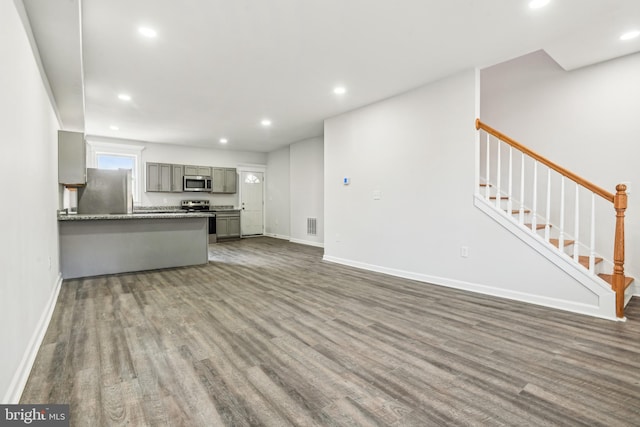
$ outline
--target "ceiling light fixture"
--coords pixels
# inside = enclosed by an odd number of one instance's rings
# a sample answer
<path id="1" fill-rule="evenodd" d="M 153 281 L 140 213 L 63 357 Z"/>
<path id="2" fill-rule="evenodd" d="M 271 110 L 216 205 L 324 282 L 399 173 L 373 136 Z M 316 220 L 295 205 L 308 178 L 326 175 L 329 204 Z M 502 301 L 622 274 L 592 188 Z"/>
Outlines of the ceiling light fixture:
<path id="1" fill-rule="evenodd" d="M 110 129 L 115 131 L 119 130 L 119 127 L 114 125 L 112 125 L 111 124 Z"/>
<path id="2" fill-rule="evenodd" d="M 225 144 L 229 141 L 225 138 L 222 138 L 218 141 L 222 144 Z"/>
<path id="3" fill-rule="evenodd" d="M 139 33 L 144 36 L 148 38 L 154 38 L 157 36 L 157 32 L 153 29 L 148 27 L 140 27 L 138 30 Z"/>
<path id="4" fill-rule="evenodd" d="M 271 120 L 267 119 L 263 119 L 261 122 L 262 126 L 266 126 L 265 127 L 271 126 L 272 123 Z"/>
<path id="5" fill-rule="evenodd" d="M 623 41 L 631 40 L 640 36 L 640 31 L 636 30 L 632 31 L 630 31 L 625 33 L 620 36 L 620 40 Z"/>
<path id="6" fill-rule="evenodd" d="M 530 0 L 529 7 L 532 9 L 538 9 L 543 7 L 549 4 L 550 0 L 532 0 L 531 2 Z"/>
<path id="7" fill-rule="evenodd" d="M 346 89 L 347 88 L 339 86 L 341 87 L 335 87 L 333 91 L 335 93 L 333 94 L 341 95 L 346 93 Z"/>
<path id="8" fill-rule="evenodd" d="M 119 94 L 118 97 L 119 99 L 125 101 L 129 101 L 131 100 L 131 96 L 127 94 L 121 93 L 123 94 Z"/>

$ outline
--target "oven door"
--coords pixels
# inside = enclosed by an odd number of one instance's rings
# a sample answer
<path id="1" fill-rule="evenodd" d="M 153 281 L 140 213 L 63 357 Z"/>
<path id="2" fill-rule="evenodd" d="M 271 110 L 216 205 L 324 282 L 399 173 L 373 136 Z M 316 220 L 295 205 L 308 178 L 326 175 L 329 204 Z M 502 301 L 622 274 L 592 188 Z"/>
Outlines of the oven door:
<path id="1" fill-rule="evenodd" d="M 211 192 L 211 178 L 206 176 L 184 176 L 183 183 L 183 191 L 188 192 Z"/>

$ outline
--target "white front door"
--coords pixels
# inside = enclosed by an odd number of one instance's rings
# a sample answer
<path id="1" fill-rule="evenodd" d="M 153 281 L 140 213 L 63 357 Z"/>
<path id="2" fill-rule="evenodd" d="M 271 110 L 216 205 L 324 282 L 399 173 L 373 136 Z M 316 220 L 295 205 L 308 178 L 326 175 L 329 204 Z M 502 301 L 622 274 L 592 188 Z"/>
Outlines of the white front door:
<path id="1" fill-rule="evenodd" d="M 263 235 L 263 213 L 264 175 L 262 172 L 242 171 L 240 176 L 241 184 L 241 236 Z"/>

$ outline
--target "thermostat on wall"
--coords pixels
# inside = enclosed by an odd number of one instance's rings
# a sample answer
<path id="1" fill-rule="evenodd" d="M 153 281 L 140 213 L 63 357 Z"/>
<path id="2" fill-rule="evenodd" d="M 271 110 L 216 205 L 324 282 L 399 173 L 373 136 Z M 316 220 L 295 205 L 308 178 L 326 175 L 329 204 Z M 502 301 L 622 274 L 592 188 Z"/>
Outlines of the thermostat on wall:
<path id="1" fill-rule="evenodd" d="M 349 185 L 350 183 L 350 178 L 348 177 L 344 177 L 343 180 L 343 185 Z"/>

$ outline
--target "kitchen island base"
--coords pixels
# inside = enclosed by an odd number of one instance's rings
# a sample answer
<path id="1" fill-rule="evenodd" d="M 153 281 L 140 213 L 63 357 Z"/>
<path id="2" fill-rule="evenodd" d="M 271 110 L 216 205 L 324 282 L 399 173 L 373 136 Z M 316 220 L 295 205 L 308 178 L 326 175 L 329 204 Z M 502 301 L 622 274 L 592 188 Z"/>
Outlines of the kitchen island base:
<path id="1" fill-rule="evenodd" d="M 61 264 L 62 275 L 65 279 L 99 275 L 203 264 L 208 263 L 208 219 L 201 217 L 179 218 L 139 218 L 124 220 L 59 221 Z"/>

